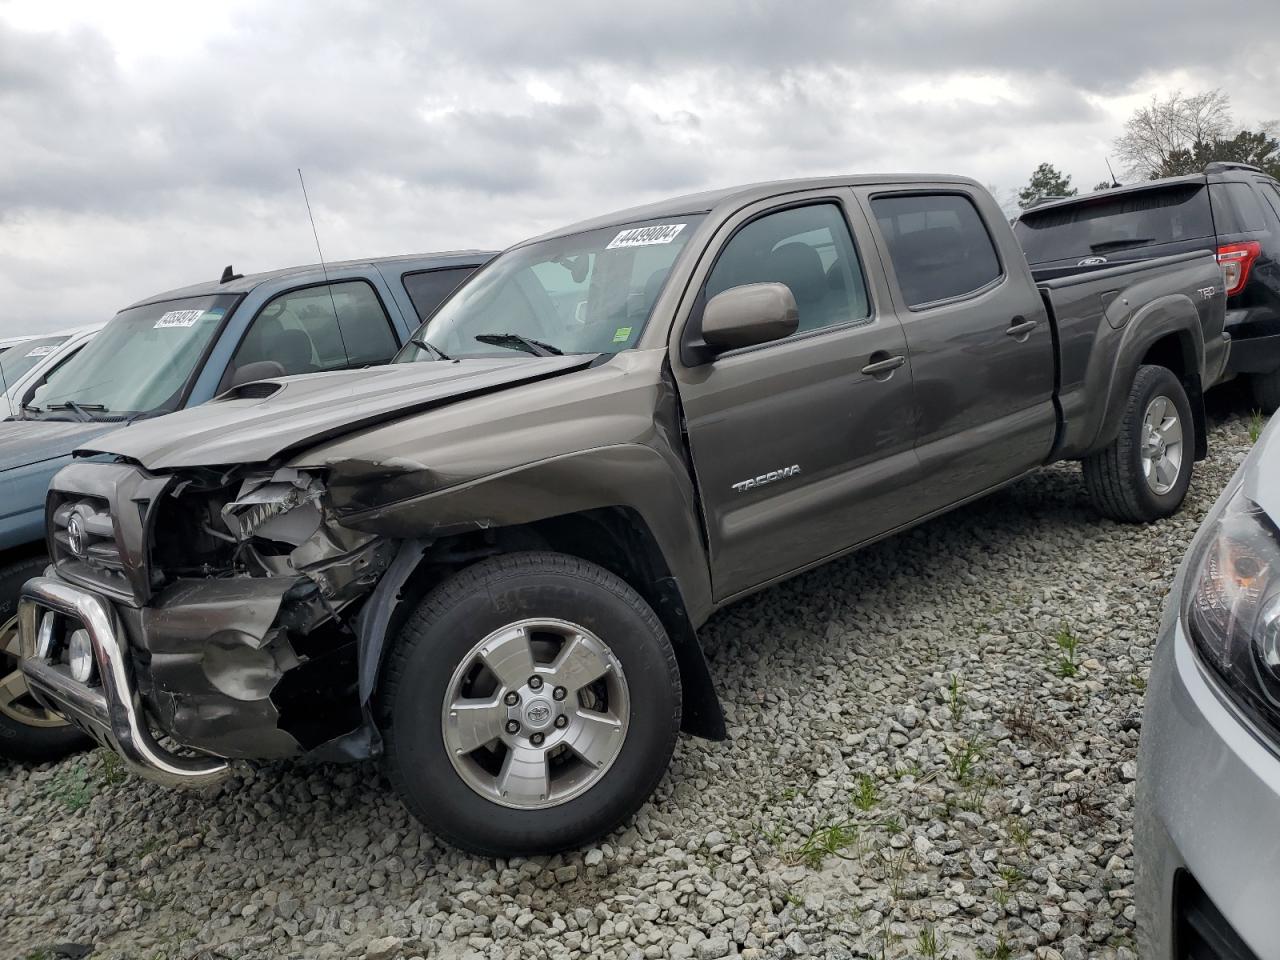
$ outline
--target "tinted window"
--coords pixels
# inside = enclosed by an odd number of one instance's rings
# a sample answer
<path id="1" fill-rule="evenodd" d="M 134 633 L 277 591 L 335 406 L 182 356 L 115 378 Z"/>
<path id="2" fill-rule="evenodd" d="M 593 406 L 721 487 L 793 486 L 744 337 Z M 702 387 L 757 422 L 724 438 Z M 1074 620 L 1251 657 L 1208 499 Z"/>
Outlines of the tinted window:
<path id="1" fill-rule="evenodd" d="M 1068 207 L 1023 213 L 1014 229 L 1029 262 L 1035 264 L 1064 259 L 1077 259 L 1172 242 L 1212 238 L 1214 233 L 1208 195 L 1203 185 L 1191 184 L 1169 188 L 1108 196 L 1105 192 Z"/>
<path id="2" fill-rule="evenodd" d="M 233 367 L 272 360 L 282 367 L 284 376 L 388 362 L 398 348 L 389 321 L 373 289 L 364 281 L 350 281 L 301 289 L 280 295 L 267 303 L 258 314 L 237 351 Z"/>
<path id="3" fill-rule="evenodd" d="M 1210 191 L 1216 230 L 1220 234 L 1232 234 L 1265 231 L 1265 223 L 1260 201 L 1249 184 L 1238 182 L 1210 184 Z"/>
<path id="4" fill-rule="evenodd" d="M 894 195 L 874 198 L 871 205 L 887 244 L 900 287 L 908 305 L 913 306 L 966 295 L 982 288 L 999 278 L 1003 272 L 991 238 L 977 210 L 966 196 L 956 194 Z"/>
<path id="5" fill-rule="evenodd" d="M 1280 191 L 1275 184 L 1268 182 L 1262 182 L 1261 186 L 1263 194 L 1276 216 L 1277 220 L 1280 220 Z"/>
<path id="6" fill-rule="evenodd" d="M 418 315 L 419 320 L 424 320 L 465 280 L 475 271 L 476 267 L 466 267 L 442 269 L 403 275 L 402 281 Z"/>
<path id="7" fill-rule="evenodd" d="M 731 238 L 715 264 L 705 286 L 706 300 L 734 286 L 764 282 L 786 283 L 795 298 L 799 312 L 799 331 L 811 330 L 868 317 L 869 303 L 864 277 L 844 218 L 835 204 L 819 204 L 780 211 L 750 222 Z"/>

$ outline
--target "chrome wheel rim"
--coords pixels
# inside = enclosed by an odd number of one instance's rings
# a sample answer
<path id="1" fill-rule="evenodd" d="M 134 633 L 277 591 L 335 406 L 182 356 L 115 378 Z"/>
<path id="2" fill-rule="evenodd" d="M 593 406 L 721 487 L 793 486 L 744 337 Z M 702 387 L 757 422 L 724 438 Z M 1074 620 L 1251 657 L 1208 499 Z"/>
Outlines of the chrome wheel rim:
<path id="1" fill-rule="evenodd" d="M 1179 476 L 1184 454 L 1183 429 L 1176 407 L 1170 399 L 1161 395 L 1152 399 L 1147 408 L 1143 420 L 1141 447 L 1142 466 L 1145 479 L 1150 489 L 1158 495 L 1165 495 L 1173 489 Z"/>
<path id="2" fill-rule="evenodd" d="M 32 697 L 19 667 L 20 655 L 18 640 L 18 619 L 16 615 L 0 625 L 0 714 L 25 726 L 39 728 L 52 728 L 66 725 L 66 721 L 57 715 L 45 709 Z"/>
<path id="3" fill-rule="evenodd" d="M 520 620 L 497 629 L 474 645 L 455 670 L 446 689 L 442 719 L 443 741 L 454 769 L 471 790 L 500 805 L 520 809 L 535 809 L 558 805 L 583 794 L 603 778 L 618 757 L 627 734 L 630 698 L 621 664 L 601 638 L 577 624 L 550 618 Z"/>

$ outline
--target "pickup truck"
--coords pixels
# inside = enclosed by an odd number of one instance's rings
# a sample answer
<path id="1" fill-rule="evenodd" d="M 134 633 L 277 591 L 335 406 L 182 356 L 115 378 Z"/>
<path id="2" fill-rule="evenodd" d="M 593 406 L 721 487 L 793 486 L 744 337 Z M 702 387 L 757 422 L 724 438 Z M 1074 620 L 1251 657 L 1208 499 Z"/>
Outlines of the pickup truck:
<path id="1" fill-rule="evenodd" d="M 26 760 L 51 759 L 83 745 L 83 737 L 29 697 L 18 671 L 16 607 L 20 586 L 46 565 L 44 505 L 49 479 L 70 460 L 74 448 L 105 432 L 205 402 L 223 390 L 259 377 L 366 366 L 388 361 L 443 298 L 494 254 L 476 250 L 295 267 L 243 277 L 228 267 L 220 279 L 148 297 L 120 311 L 72 359 L 52 364 L 37 378 L 24 380 L 21 391 L 9 397 L 17 413 L 0 427 L 0 754 Z M 24 346 L 46 342 L 36 337 Z"/>
<path id="2" fill-rule="evenodd" d="M 1223 378 L 1242 377 L 1257 405 L 1268 414 L 1280 407 L 1280 183 L 1260 169 L 1243 163 L 1213 162 L 1202 173 L 1153 180 L 1069 198 L 1059 198 L 1037 204 L 1019 217 L 1014 229 L 1037 279 L 1117 266 L 1177 253 L 1212 250 L 1222 266 L 1228 299 L 1225 332 L 1232 342 Z"/>
<path id="3" fill-rule="evenodd" d="M 665 771 L 679 732 L 723 739 L 725 723 L 696 630 L 713 611 L 747 594 L 981 496 L 1055 460 L 1082 459 L 1086 488 L 1101 513 L 1122 521 L 1149 521 L 1177 510 L 1205 441 L 1201 388 L 1223 362 L 1223 274 L 1212 253 L 1186 255 L 1036 284 L 998 205 L 975 181 L 950 176 L 846 177 L 768 183 L 689 196 L 583 222 L 509 248 L 452 294 L 388 367 L 252 382 L 195 409 L 82 444 L 108 461 L 71 463 L 53 479 L 46 507 L 52 569 L 21 589 L 22 669 L 37 700 L 88 730 L 136 772 L 171 785 L 216 783 L 244 761 L 294 757 L 329 760 L 380 757 L 408 808 L 447 842 L 503 857 L 580 845 L 616 826 L 644 802 Z"/>

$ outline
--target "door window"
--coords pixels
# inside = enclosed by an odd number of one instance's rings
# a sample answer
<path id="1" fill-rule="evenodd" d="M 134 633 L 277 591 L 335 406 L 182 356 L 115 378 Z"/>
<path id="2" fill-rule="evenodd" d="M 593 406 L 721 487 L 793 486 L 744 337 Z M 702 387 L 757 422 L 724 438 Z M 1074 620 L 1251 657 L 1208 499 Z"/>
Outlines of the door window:
<path id="1" fill-rule="evenodd" d="M 960 194 L 911 195 L 882 196 L 871 199 L 873 211 L 886 242 L 902 294 L 910 307 L 966 296 L 989 285 L 1004 275 L 993 242 L 977 210 L 969 198 Z"/>
<path id="2" fill-rule="evenodd" d="M 405 274 L 402 281 L 418 315 L 419 320 L 424 320 L 464 281 L 475 271 L 476 267 L 468 267 L 452 268 Z"/>
<path id="3" fill-rule="evenodd" d="M 365 281 L 348 281 L 299 289 L 276 296 L 261 309 L 237 350 L 234 369 L 256 362 L 272 361 L 280 365 L 285 376 L 385 363 L 394 355 L 398 347 L 388 318 L 374 290 Z"/>
<path id="4" fill-rule="evenodd" d="M 706 301 L 729 288 L 752 283 L 775 282 L 786 284 L 794 296 L 799 311 L 799 333 L 868 318 L 870 311 L 865 279 L 846 223 L 836 203 L 823 203 L 788 209 L 756 218 L 734 234 L 721 253 L 704 287 Z"/>

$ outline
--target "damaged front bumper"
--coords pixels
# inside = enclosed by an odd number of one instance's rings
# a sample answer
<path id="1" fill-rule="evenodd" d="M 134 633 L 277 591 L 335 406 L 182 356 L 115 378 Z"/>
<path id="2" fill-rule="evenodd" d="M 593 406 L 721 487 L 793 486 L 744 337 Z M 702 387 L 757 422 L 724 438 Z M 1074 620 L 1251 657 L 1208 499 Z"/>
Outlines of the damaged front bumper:
<path id="1" fill-rule="evenodd" d="M 229 762 L 218 758 L 180 756 L 162 747 L 150 733 L 126 655 L 121 622 L 110 603 L 94 594 L 51 577 L 38 577 L 24 584 L 19 604 L 20 634 L 23 644 L 22 670 L 32 694 L 47 707 L 63 715 L 103 745 L 118 753 L 130 770 L 149 779 L 171 786 L 204 786 L 224 780 L 232 771 Z M 98 684 L 93 686 L 75 680 L 66 668 L 35 648 L 41 620 L 46 616 L 64 617 L 89 633 Z"/>
<path id="2" fill-rule="evenodd" d="M 359 615 L 398 550 L 395 541 L 346 529 L 335 521 L 324 503 L 324 486 L 315 476 L 289 470 L 159 477 L 127 464 L 71 464 L 53 479 L 46 508 L 52 571 L 23 588 L 19 625 L 25 672 L 34 697 L 119 753 L 135 772 L 170 785 L 198 785 L 222 779 L 235 761 L 293 758 L 347 760 L 372 756 L 380 746 L 367 701 L 359 696 Z M 93 668 L 85 670 L 86 634 L 91 641 Z"/>

